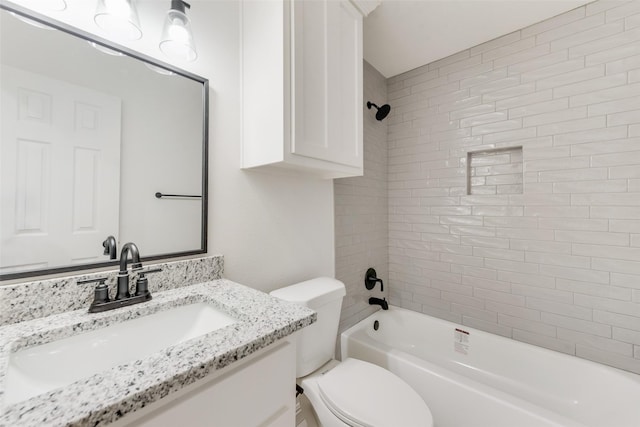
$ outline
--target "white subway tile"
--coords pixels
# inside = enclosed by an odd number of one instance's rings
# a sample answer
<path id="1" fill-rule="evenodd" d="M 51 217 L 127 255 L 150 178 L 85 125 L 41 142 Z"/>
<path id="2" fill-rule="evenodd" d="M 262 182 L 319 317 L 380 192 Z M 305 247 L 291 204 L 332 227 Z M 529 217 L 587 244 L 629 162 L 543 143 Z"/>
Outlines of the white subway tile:
<path id="1" fill-rule="evenodd" d="M 606 74 L 608 75 L 620 73 L 635 69 L 640 67 L 640 55 L 636 55 L 627 57 L 620 59 L 616 61 L 608 62 L 606 65 Z M 638 16 L 640 17 L 640 13 Z"/>
<path id="2" fill-rule="evenodd" d="M 438 74 L 437 70 L 427 70 L 426 67 L 421 67 L 415 71 L 420 71 L 415 76 L 406 78 L 397 82 L 393 86 L 390 84 L 387 85 L 387 94 L 389 94 L 395 90 L 400 89 L 406 87 L 410 87 L 414 85 L 438 78 Z"/>
<path id="3" fill-rule="evenodd" d="M 575 355 L 575 344 L 571 343 L 571 342 L 558 339 L 548 336 L 544 336 L 526 331 L 520 330 L 514 328 L 512 334 L 513 339 L 523 342 L 561 352 L 572 355 Z"/>
<path id="4" fill-rule="evenodd" d="M 625 207 L 634 206 L 640 206 L 640 198 L 638 198 L 637 194 L 629 193 L 595 193 L 591 194 L 575 194 L 571 196 L 571 205 L 588 205 L 592 207 L 599 206 L 621 206 Z"/>
<path id="5" fill-rule="evenodd" d="M 531 309 L 519 306 L 492 301 L 486 301 L 485 305 L 486 309 L 490 311 L 515 317 L 528 320 L 539 321 L 540 319 L 540 312 L 536 310 Z"/>
<path id="6" fill-rule="evenodd" d="M 631 30 L 629 29 L 640 27 L 640 13 L 634 15 L 632 15 L 625 18 L 625 30 Z"/>
<path id="7" fill-rule="evenodd" d="M 614 327 L 612 336 L 614 340 L 620 341 L 632 344 L 640 345 L 640 332 L 627 329 L 619 328 Z"/>
<path id="8" fill-rule="evenodd" d="M 496 108 L 497 110 L 501 110 L 523 106 L 550 100 L 553 98 L 553 93 L 551 89 L 543 91 L 535 92 L 519 96 L 515 95 L 509 98 L 499 100 L 495 102 Z"/>
<path id="9" fill-rule="evenodd" d="M 477 257 L 511 260 L 514 261 L 524 261 L 524 251 L 519 251 L 507 249 L 486 248 L 478 247 L 473 248 L 473 255 Z"/>
<path id="10" fill-rule="evenodd" d="M 624 260 L 636 261 L 640 260 L 640 249 L 627 247 L 598 245 L 573 244 L 573 253 L 577 255 L 582 255 L 590 257 L 610 258 Z"/>
<path id="11" fill-rule="evenodd" d="M 613 126 L 627 124 L 640 124 L 640 109 L 616 113 L 607 115 L 607 126 Z M 640 105 L 640 100 L 637 104 Z"/>
<path id="12" fill-rule="evenodd" d="M 533 81 L 542 81 L 550 79 L 551 77 L 560 75 L 574 71 L 584 69 L 584 59 L 580 58 L 567 61 L 564 61 L 540 68 L 535 68 L 520 75 L 522 83 Z M 556 55 L 563 52 L 566 56 L 566 51 L 560 51 L 551 55 Z M 539 85 L 537 89 L 541 89 Z"/>
<path id="13" fill-rule="evenodd" d="M 600 52 L 617 47 L 624 44 L 636 42 L 640 37 L 640 32 L 636 32 L 635 30 L 623 31 L 624 27 L 624 21 L 613 22 L 602 27 L 603 32 L 606 28 L 611 35 L 593 41 L 589 43 L 582 44 L 578 46 L 571 47 L 569 50 L 569 57 L 583 57 L 592 53 Z"/>
<path id="14" fill-rule="evenodd" d="M 551 18 L 525 28 L 521 30 L 522 36 L 523 38 L 549 31 L 559 27 L 563 27 L 575 21 L 583 19 L 585 16 L 585 7 L 581 7 Z"/>
<path id="15" fill-rule="evenodd" d="M 460 127 L 468 127 L 477 126 L 483 124 L 496 122 L 500 121 L 504 121 L 508 118 L 508 114 L 506 111 L 492 112 L 494 111 L 484 114 L 476 115 L 461 119 L 460 122 Z"/>
<path id="16" fill-rule="evenodd" d="M 489 247 L 496 248 L 509 248 L 509 239 L 504 239 L 491 237 L 481 236 L 476 236 L 466 235 L 461 237 L 461 244 L 471 246 Z"/>
<path id="17" fill-rule="evenodd" d="M 630 245 L 634 247 L 640 247 L 640 234 L 631 234 L 630 237 Z"/>
<path id="18" fill-rule="evenodd" d="M 575 230 L 598 231 L 607 231 L 609 226 L 607 219 L 585 219 L 574 217 L 566 218 L 562 218 L 557 215 L 549 215 L 551 218 L 539 218 L 538 223 L 540 228 Z M 589 212 L 587 207 L 587 216 Z M 584 213 L 584 211 L 577 211 L 580 212 Z"/>
<path id="19" fill-rule="evenodd" d="M 637 359 L 620 355 L 609 351 L 602 350 L 589 346 L 584 346 L 576 343 L 576 355 L 580 357 L 600 363 L 618 367 L 632 372 L 640 374 L 640 367 Z"/>
<path id="20" fill-rule="evenodd" d="M 612 8 L 618 7 L 629 1 L 635 1 L 633 0 L 600 0 L 598 1 L 592 2 L 586 5 L 586 15 L 589 16 L 605 11 Z"/>
<path id="21" fill-rule="evenodd" d="M 595 155 L 591 157 L 591 163 L 593 167 L 606 166 L 635 165 L 638 165 L 640 160 L 640 151 L 635 151 L 631 152 L 609 154 Z"/>
<path id="22" fill-rule="evenodd" d="M 472 129 L 472 135 L 481 135 L 497 133 L 503 132 L 515 129 L 520 129 L 522 126 L 522 119 L 516 119 L 514 120 L 504 120 L 496 122 L 475 126 Z"/>
<path id="23" fill-rule="evenodd" d="M 610 219 L 609 222 L 609 226 L 611 231 L 616 232 L 640 233 L 640 220 L 622 220 Z"/>
<path id="24" fill-rule="evenodd" d="M 555 266 L 542 264 L 540 267 L 540 275 L 547 276 L 579 281 L 587 281 L 607 285 L 609 282 L 609 273 L 604 271 L 598 271 L 587 269 L 582 269 L 558 266 Z"/>
<path id="25" fill-rule="evenodd" d="M 615 273 L 611 273 L 611 284 L 614 286 L 618 286 L 625 287 L 633 289 L 640 289 L 640 275 L 617 273 L 613 272 Z M 640 328 L 640 325 L 637 326 Z"/>
<path id="26" fill-rule="evenodd" d="M 523 39 L 507 44 L 503 44 L 503 45 L 490 50 L 487 50 L 482 53 L 482 62 L 486 62 L 490 61 L 507 56 L 512 54 L 533 48 L 536 44 L 536 37 L 530 37 Z"/>
<path id="27" fill-rule="evenodd" d="M 579 106 L 598 103 L 618 99 L 626 98 L 636 96 L 640 96 L 640 83 L 632 84 L 594 91 L 593 92 L 576 95 L 570 97 L 570 106 L 574 107 Z"/>
<path id="28" fill-rule="evenodd" d="M 536 36 L 537 43 L 544 43 L 561 39 L 568 39 L 572 40 L 576 35 L 594 28 L 601 27 L 605 22 L 605 15 L 603 14 L 594 15 L 583 19 L 575 20 L 569 23 L 541 33 Z M 527 33 L 523 31 L 523 37 Z"/>
<path id="29" fill-rule="evenodd" d="M 531 252 L 526 252 L 526 262 L 542 264 L 555 265 L 568 267 L 583 268 L 587 269 L 590 268 L 591 262 L 589 257 L 561 254 L 553 253 Z"/>
<path id="30" fill-rule="evenodd" d="M 633 316 L 640 316 L 640 307 L 639 305 L 629 301 L 623 301 L 615 300 L 599 297 L 580 294 L 576 294 L 574 297 L 575 304 L 581 306 L 607 312 Z"/>
<path id="31" fill-rule="evenodd" d="M 498 313 L 498 323 L 513 328 L 518 329 L 540 335 L 552 337 L 556 337 L 556 329 L 554 326 L 530 320 L 525 320 L 520 318 Z"/>
<path id="32" fill-rule="evenodd" d="M 537 160 L 525 161 L 525 170 L 532 172 L 541 172 L 540 181 L 543 181 L 542 176 L 542 172 L 551 171 L 573 169 L 580 169 L 590 167 L 589 157 L 585 156 L 580 157 L 569 157 Z M 551 126 L 557 126 L 555 125 L 547 125 L 544 127 Z"/>
<path id="33" fill-rule="evenodd" d="M 555 240 L 560 241 L 575 243 L 600 244 L 607 245 L 628 246 L 629 241 L 628 234 L 624 233 L 617 233 L 579 230 L 581 231 L 557 230 L 555 232 Z"/>
<path id="34" fill-rule="evenodd" d="M 568 109 L 569 103 L 568 97 L 559 99 L 526 105 L 519 107 L 515 107 L 508 110 L 508 115 L 510 119 L 518 118 L 522 117 Z"/>
<path id="35" fill-rule="evenodd" d="M 603 64 L 585 68 L 580 68 L 577 70 L 554 75 L 545 79 L 537 80 L 536 85 L 537 90 L 541 90 L 550 88 L 554 88 L 580 82 L 583 82 L 587 80 L 591 80 L 605 76 L 605 66 Z"/>
<path id="36" fill-rule="evenodd" d="M 451 226 L 450 228 L 451 234 L 463 236 L 495 237 L 495 230 L 490 227 L 484 227 L 462 226 Z"/>
<path id="37" fill-rule="evenodd" d="M 558 290 L 562 290 L 570 292 L 611 299 L 615 299 L 627 301 L 631 301 L 631 289 L 614 286 L 604 286 L 600 284 L 558 278 L 556 281 L 556 286 Z M 595 317 L 594 321 L 598 321 Z"/>
<path id="38" fill-rule="evenodd" d="M 573 219 L 578 218 L 588 218 L 590 213 L 588 207 L 584 206 L 548 206 L 543 205 L 539 206 L 526 206 L 524 209 L 524 215 L 528 217 L 543 217 L 560 219 L 565 218 L 569 218 Z"/>
<path id="39" fill-rule="evenodd" d="M 534 264 L 514 261 L 507 260 L 491 259 L 486 258 L 485 261 L 485 267 L 494 269 L 498 270 L 511 271 L 522 273 L 537 274 L 539 268 L 538 264 Z"/>
<path id="40" fill-rule="evenodd" d="M 494 133 L 483 135 L 483 143 L 490 144 L 509 141 L 512 142 L 532 138 L 537 136 L 537 132 L 535 127 L 529 127 L 531 128 L 526 128 Z"/>
<path id="41" fill-rule="evenodd" d="M 630 152 L 640 150 L 640 138 L 629 138 L 627 139 L 621 139 L 605 141 L 572 145 L 571 148 L 571 155 L 574 156 L 593 155 L 611 153 L 619 153 Z"/>
<path id="42" fill-rule="evenodd" d="M 493 64 L 490 62 L 482 65 L 489 68 L 485 71 L 473 73 L 462 72 L 449 74 L 448 77 L 450 80 L 457 78 L 460 82 L 460 88 L 467 88 L 479 85 L 483 85 L 496 80 L 500 80 L 508 76 L 507 67 L 497 69 L 493 69 Z"/>
<path id="43" fill-rule="evenodd" d="M 627 57 L 639 54 L 640 52 L 640 44 L 634 42 L 610 49 L 588 55 L 585 58 L 585 64 L 588 66 L 615 61 Z"/>
<path id="44" fill-rule="evenodd" d="M 519 250 L 557 254 L 571 254 L 571 243 L 550 241 L 510 239 L 510 249 Z"/>
<path id="45" fill-rule="evenodd" d="M 605 12 L 607 22 L 615 21 L 640 12 L 640 4 L 636 1 L 632 1 L 610 9 Z"/>
<path id="46" fill-rule="evenodd" d="M 590 142 L 616 140 L 614 139 L 626 138 L 627 134 L 627 126 L 616 126 L 618 127 L 613 127 L 580 131 L 563 134 L 553 135 L 553 143 L 555 146 L 585 143 Z"/>
<path id="47" fill-rule="evenodd" d="M 598 117 L 594 117 L 586 119 L 572 120 L 564 122 L 540 126 L 538 126 L 538 136 L 554 135 L 564 133 L 576 132 L 581 130 L 602 128 L 606 126 L 606 121 L 605 117 L 602 116 Z"/>
<path id="48" fill-rule="evenodd" d="M 546 44 L 540 44 L 530 49 L 524 50 L 505 56 L 493 60 L 494 66 L 496 68 L 507 66 L 518 63 L 526 61 L 543 56 L 550 53 L 550 47 L 548 43 Z"/>
<path id="49" fill-rule="evenodd" d="M 470 50 L 468 49 L 434 62 L 428 64 L 428 70 L 432 70 L 436 69 L 468 59 L 470 56 Z M 478 55 L 473 55 L 476 56 Z"/>
<path id="50" fill-rule="evenodd" d="M 640 207 L 628 206 L 590 206 L 590 214 L 591 218 L 625 219 L 635 219 L 640 218 Z"/>
<path id="51" fill-rule="evenodd" d="M 616 259 L 596 258 L 592 258 L 592 268 L 596 270 L 615 272 L 627 274 L 633 274 L 640 275 L 640 261 L 631 261 Z"/>
<path id="52" fill-rule="evenodd" d="M 535 92 L 535 82 L 529 82 L 500 89 L 489 91 L 483 93 L 482 98 L 484 103 L 493 102 L 515 97 L 523 96 Z"/>
<path id="53" fill-rule="evenodd" d="M 588 181 L 566 182 L 553 183 L 553 193 L 580 193 L 603 192 L 627 192 L 627 180 L 607 180 L 605 181 Z"/>
<path id="54" fill-rule="evenodd" d="M 554 51 L 569 48 L 569 57 L 572 58 L 583 56 L 588 53 L 605 49 L 607 45 L 612 45 L 612 42 L 607 42 L 608 36 L 620 34 L 624 31 L 624 22 L 613 22 L 573 34 L 558 40 L 552 41 L 550 45 L 551 51 Z M 593 18 L 600 16 L 596 14 Z"/>
<path id="55" fill-rule="evenodd" d="M 614 340 L 606 336 L 599 336 L 589 332 L 588 329 L 584 332 L 558 327 L 557 331 L 559 339 L 566 339 L 576 343 L 576 346 L 583 346 L 605 350 L 610 354 L 616 354 L 627 357 L 633 357 L 633 346 L 630 344 Z"/>
<path id="56" fill-rule="evenodd" d="M 476 65 L 480 64 L 482 61 L 481 55 L 479 54 L 462 60 L 454 62 L 448 65 L 445 65 L 438 67 L 439 73 L 440 76 L 444 76 L 450 73 L 457 72 Z"/>
<path id="57" fill-rule="evenodd" d="M 573 303 L 573 296 L 572 292 L 565 291 L 546 287 L 517 284 L 512 284 L 513 293 L 516 295 L 520 295 L 537 299 L 548 300 L 558 303 L 571 304 Z"/>
<path id="58" fill-rule="evenodd" d="M 464 275 L 462 278 L 462 283 L 468 285 L 472 286 L 476 289 L 480 288 L 487 289 L 500 292 L 511 292 L 511 285 L 507 282 L 494 280 L 489 278 L 475 277 Z M 477 267 L 473 267 L 469 266 L 469 269 L 481 270 L 485 272 L 489 271 L 493 271 L 495 275 L 495 270 L 481 269 Z"/>
<path id="59" fill-rule="evenodd" d="M 623 86 L 627 84 L 627 75 L 624 73 L 615 74 L 580 82 L 557 87 L 553 88 L 553 94 L 554 98 L 559 98 L 567 96 L 576 96 L 580 94 L 586 94 L 601 90 L 605 90 L 609 88 Z"/>
<path id="60" fill-rule="evenodd" d="M 587 107 L 580 107 L 562 110 L 558 110 L 530 116 L 524 118 L 523 127 L 537 126 L 552 123 L 564 122 L 570 120 L 578 119 L 587 117 Z M 567 102 L 568 104 L 568 98 L 561 99 Z"/>
<path id="61" fill-rule="evenodd" d="M 580 307 L 572 306 L 572 305 L 559 305 L 558 311 L 547 313 L 546 310 L 541 313 L 541 318 L 542 322 L 561 328 L 584 333 L 590 336 L 595 336 L 611 338 L 612 334 L 612 330 L 611 326 L 589 321 L 591 318 L 591 310 L 584 309 L 584 317 L 572 316 Z M 570 339 L 565 334 L 561 334 L 558 329 L 558 338 Z M 562 306 L 564 306 L 566 311 L 562 310 Z M 567 314 L 565 316 L 557 313 Z M 529 304 L 530 299 L 527 300 Z"/>
<path id="62" fill-rule="evenodd" d="M 607 179 L 608 173 L 607 168 L 584 168 L 582 169 L 578 169 L 546 171 L 541 171 L 539 174 L 539 178 L 540 182 L 574 181 L 575 180 L 598 180 Z"/>
<path id="63" fill-rule="evenodd" d="M 451 308 L 451 312 L 455 313 L 474 318 L 490 322 L 497 323 L 497 313 L 493 312 L 463 305 L 454 303 L 452 303 Z"/>
<path id="64" fill-rule="evenodd" d="M 482 309 L 484 306 L 484 302 L 482 299 L 472 296 L 465 295 L 458 293 L 452 292 L 448 292 L 443 290 L 441 293 L 441 297 L 444 301 L 448 301 L 452 303 L 463 305 L 469 307 L 473 307 Z"/>
<path id="65" fill-rule="evenodd" d="M 534 275 L 516 272 L 508 271 L 498 271 L 498 279 L 510 282 L 513 284 L 520 284 L 543 288 L 547 288 L 550 289 L 555 287 L 555 278 L 538 275 Z"/>
<path id="66" fill-rule="evenodd" d="M 609 167 L 609 176 L 611 179 L 624 178 L 640 178 L 640 168 L 636 165 L 632 165 L 628 166 Z"/>

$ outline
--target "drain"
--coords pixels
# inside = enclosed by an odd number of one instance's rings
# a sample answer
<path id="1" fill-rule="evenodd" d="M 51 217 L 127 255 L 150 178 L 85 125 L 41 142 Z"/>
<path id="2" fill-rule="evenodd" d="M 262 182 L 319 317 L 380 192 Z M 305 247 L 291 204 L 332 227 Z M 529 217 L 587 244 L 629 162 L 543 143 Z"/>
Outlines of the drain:
<path id="1" fill-rule="evenodd" d="M 376 332 L 379 328 L 379 322 L 380 321 L 376 320 L 375 319 L 373 327 Z"/>

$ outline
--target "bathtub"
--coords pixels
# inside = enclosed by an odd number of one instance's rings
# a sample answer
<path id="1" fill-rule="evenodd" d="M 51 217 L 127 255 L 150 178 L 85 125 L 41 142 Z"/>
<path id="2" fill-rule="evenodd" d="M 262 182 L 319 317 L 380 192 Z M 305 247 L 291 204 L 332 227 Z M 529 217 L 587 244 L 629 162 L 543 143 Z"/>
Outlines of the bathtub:
<path id="1" fill-rule="evenodd" d="M 412 386 L 422 397 L 431 409 L 436 427 L 539 427 L 553 426 L 574 427 L 640 427 L 640 376 L 561 353 L 534 346 L 396 307 L 390 307 L 389 311 L 379 311 L 341 334 L 341 355 L 372 362 L 393 372 Z M 374 330 L 375 321 L 379 327 Z"/>

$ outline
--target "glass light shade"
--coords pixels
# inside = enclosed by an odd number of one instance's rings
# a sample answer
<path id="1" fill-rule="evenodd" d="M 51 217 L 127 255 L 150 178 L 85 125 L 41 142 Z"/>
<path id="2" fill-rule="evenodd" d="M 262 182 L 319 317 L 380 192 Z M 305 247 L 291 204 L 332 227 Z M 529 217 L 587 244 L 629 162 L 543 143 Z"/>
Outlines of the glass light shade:
<path id="1" fill-rule="evenodd" d="M 49 26 L 33 20 L 18 14 L 14 12 L 9 12 L 9 14 L 23 22 L 40 29 L 49 30 L 54 30 L 54 28 Z"/>
<path id="2" fill-rule="evenodd" d="M 97 50 L 105 54 L 113 56 L 124 56 L 124 54 L 123 53 L 109 48 L 100 44 L 91 41 L 87 41 L 89 45 L 90 45 Z"/>
<path id="3" fill-rule="evenodd" d="M 136 40 L 142 37 L 139 20 L 135 4 L 135 0 L 99 0 L 94 17 L 96 24 L 112 36 L 116 38 L 132 40 Z"/>
<path id="4" fill-rule="evenodd" d="M 163 29 L 161 41 L 159 45 L 160 50 L 166 55 L 171 58 L 189 62 L 194 61 L 197 57 L 197 53 L 194 42 L 189 19 L 183 12 L 174 9 L 170 9 L 167 14 Z"/>

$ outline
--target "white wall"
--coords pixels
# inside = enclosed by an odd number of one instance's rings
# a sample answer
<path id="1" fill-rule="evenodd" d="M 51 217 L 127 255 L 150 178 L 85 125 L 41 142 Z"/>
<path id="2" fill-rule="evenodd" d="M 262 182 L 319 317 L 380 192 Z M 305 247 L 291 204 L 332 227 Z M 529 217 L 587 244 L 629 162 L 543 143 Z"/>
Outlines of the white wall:
<path id="1" fill-rule="evenodd" d="M 505 336 L 640 373 L 640 2 L 598 1 L 387 80 L 391 112 L 389 119 L 389 222 L 391 301 L 398 305 Z M 491 172 L 481 195 L 466 195 L 467 152 L 522 145 L 523 194 L 510 194 L 514 188 L 500 188 L 500 184 L 513 185 L 513 177 L 497 170 L 514 170 L 488 157 L 482 160 Z"/>
<path id="2" fill-rule="evenodd" d="M 235 0 L 223 1 L 192 1 L 189 13 L 199 56 L 198 60 L 192 63 L 175 65 L 209 79 L 210 88 L 209 145 L 209 253 L 225 255 L 225 277 L 261 290 L 269 290 L 314 276 L 334 274 L 333 189 L 332 182 L 308 178 L 303 176 L 279 175 L 240 170 L 240 101 L 239 2 Z M 141 40 L 124 43 L 126 46 L 163 61 L 168 62 L 157 47 L 164 11 L 164 2 L 141 1 L 138 8 L 144 35 Z M 99 33 L 92 20 L 92 7 L 84 0 L 67 0 L 68 8 L 63 12 L 46 12 L 56 19 L 78 26 L 86 31 Z M 28 6 L 30 0 L 23 0 L 18 3 Z"/>
<path id="3" fill-rule="evenodd" d="M 387 120 L 379 121 L 375 119 L 376 109 L 367 110 L 366 100 L 381 106 L 387 102 L 387 93 L 386 80 L 375 68 L 365 61 L 363 67 L 364 95 L 363 114 L 364 152 L 364 175 L 360 177 L 343 178 L 334 180 L 335 201 L 336 269 L 336 278 L 345 283 L 347 294 L 343 302 L 341 316 L 340 331 L 345 330 L 380 308 L 368 304 L 369 297 L 373 296 L 381 298 L 389 293 L 388 268 L 388 208 L 387 185 Z M 364 276 L 369 267 L 374 268 L 386 287 L 383 293 L 379 284 L 372 290 L 367 290 L 364 284 Z"/>

